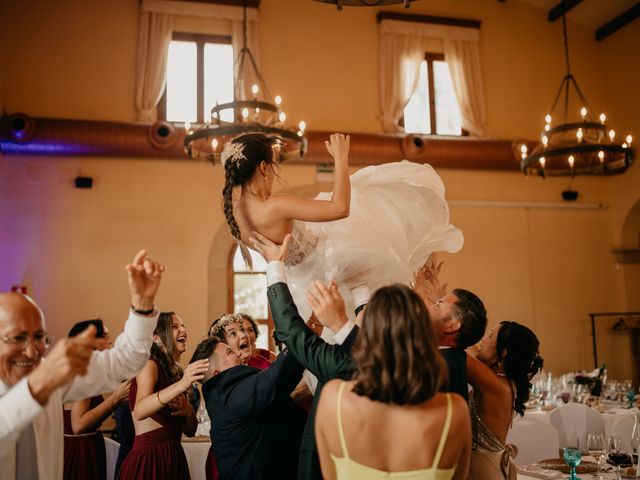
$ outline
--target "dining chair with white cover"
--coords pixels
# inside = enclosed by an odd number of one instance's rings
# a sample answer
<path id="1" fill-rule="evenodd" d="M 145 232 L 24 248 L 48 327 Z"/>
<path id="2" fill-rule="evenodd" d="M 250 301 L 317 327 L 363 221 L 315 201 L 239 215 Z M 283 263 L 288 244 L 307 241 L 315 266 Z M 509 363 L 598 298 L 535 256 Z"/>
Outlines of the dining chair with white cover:
<path id="1" fill-rule="evenodd" d="M 631 438 L 633 429 L 634 421 L 634 417 L 635 416 L 631 415 L 620 419 L 611 427 L 610 435 L 620 437 L 623 443 L 624 451 L 628 453 L 631 452 Z"/>
<path id="2" fill-rule="evenodd" d="M 550 424 L 557 430 L 559 437 L 560 448 L 569 447 L 579 447 L 584 453 L 588 453 L 587 444 L 587 439 L 588 433 L 602 433 L 604 436 L 604 422 L 600 413 L 593 409 L 585 405 L 576 403 L 570 403 L 561 406 L 552 411 L 549 415 Z"/>
<path id="3" fill-rule="evenodd" d="M 558 458 L 559 454 L 559 436 L 557 430 L 552 426 L 546 423 L 536 420 L 517 417 L 514 420 L 513 425 L 507 436 L 507 443 L 516 445 L 518 452 L 514 461 L 517 466 L 532 464 L 544 459 Z"/>

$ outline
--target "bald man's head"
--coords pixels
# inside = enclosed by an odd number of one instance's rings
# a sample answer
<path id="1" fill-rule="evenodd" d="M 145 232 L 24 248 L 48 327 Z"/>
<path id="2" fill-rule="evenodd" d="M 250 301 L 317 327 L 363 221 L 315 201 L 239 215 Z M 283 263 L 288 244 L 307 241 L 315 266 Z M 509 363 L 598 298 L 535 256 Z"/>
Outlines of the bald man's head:
<path id="1" fill-rule="evenodd" d="M 44 339 L 46 335 L 44 328 L 44 319 L 41 311 L 37 305 L 28 297 L 19 293 L 0 293 L 0 378 L 6 385 L 12 386 L 36 368 L 40 362 L 45 350 L 45 344 Z"/>

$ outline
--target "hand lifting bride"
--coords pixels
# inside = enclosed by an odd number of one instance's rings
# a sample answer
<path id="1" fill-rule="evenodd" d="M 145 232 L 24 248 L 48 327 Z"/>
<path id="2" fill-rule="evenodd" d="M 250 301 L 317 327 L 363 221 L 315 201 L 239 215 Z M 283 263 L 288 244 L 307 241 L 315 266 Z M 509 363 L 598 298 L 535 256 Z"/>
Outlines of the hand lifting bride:
<path id="1" fill-rule="evenodd" d="M 395 283 L 409 284 L 413 272 L 423 265 L 431 253 L 438 251 L 457 252 L 463 246 L 462 232 L 449 223 L 449 211 L 444 196 L 444 185 L 432 166 L 405 161 L 365 167 L 349 177 L 348 168 L 349 136 L 334 133 L 325 144 L 335 163 L 333 191 L 320 194 L 313 200 L 282 193 L 272 193 L 274 177 L 278 176 L 277 156 L 280 140 L 260 133 L 248 133 L 235 138 L 226 144 L 221 156 L 225 171 L 225 185 L 223 189 L 223 203 L 226 220 L 248 263 L 250 256 L 246 246 L 255 231 L 280 245 L 290 233 L 291 237 L 289 253 L 285 261 L 289 286 L 302 318 L 309 318 L 311 311 L 305 296 L 306 288 L 315 280 L 332 281 L 350 288 L 366 283 L 371 292 L 384 285 Z"/>

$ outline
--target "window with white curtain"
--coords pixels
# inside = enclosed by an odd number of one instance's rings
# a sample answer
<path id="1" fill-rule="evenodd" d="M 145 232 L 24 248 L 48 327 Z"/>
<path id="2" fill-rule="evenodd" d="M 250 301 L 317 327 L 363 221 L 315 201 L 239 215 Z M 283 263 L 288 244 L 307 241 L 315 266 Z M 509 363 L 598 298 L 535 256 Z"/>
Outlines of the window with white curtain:
<path id="1" fill-rule="evenodd" d="M 221 36 L 179 33 L 174 33 L 168 50 L 166 88 L 159 106 L 159 118 L 173 122 L 181 122 L 204 123 L 210 114 L 210 109 L 218 103 L 233 102 L 234 79 L 233 68 L 234 59 L 231 38 L 227 36 Z M 233 111 L 224 111 L 221 120 L 232 121 Z"/>
<path id="2" fill-rule="evenodd" d="M 427 53 L 420 66 L 418 82 L 414 93 L 409 100 L 404 110 L 404 115 L 401 123 L 407 133 L 415 133 L 445 135 L 463 135 L 467 133 L 462 129 L 460 109 L 455 94 L 449 68 L 443 54 L 433 53 Z"/>

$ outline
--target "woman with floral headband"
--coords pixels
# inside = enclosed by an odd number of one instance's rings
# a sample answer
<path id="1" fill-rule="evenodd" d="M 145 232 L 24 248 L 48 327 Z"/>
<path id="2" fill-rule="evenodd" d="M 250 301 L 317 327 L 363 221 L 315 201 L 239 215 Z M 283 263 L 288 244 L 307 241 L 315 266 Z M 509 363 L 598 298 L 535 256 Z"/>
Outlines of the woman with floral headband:
<path id="1" fill-rule="evenodd" d="M 246 315 L 242 314 L 226 314 L 213 321 L 209 329 L 209 337 L 214 336 L 218 337 L 236 351 L 240 353 L 243 361 L 246 365 L 261 369 L 267 368 L 272 360 L 257 352 L 254 341 L 252 341 L 249 329 L 247 327 Z"/>
<path id="2" fill-rule="evenodd" d="M 311 310 L 306 300 L 305 289 L 314 279 L 334 280 L 351 288 L 367 283 L 370 290 L 395 282 L 409 283 L 412 272 L 421 266 L 433 251 L 456 252 L 462 247 L 462 233 L 449 223 L 448 207 L 444 198 L 444 185 L 432 167 L 405 161 L 363 168 L 350 177 L 348 170 L 349 136 L 334 133 L 325 144 L 329 154 L 334 160 L 334 183 L 332 192 L 319 194 L 314 200 L 286 194 L 273 194 L 273 181 L 278 175 L 277 161 L 282 140 L 260 133 L 249 133 L 237 137 L 226 144 L 220 157 L 225 169 L 225 183 L 222 194 L 225 217 L 247 263 L 252 264 L 246 245 L 256 232 L 279 244 L 291 233 L 291 244 L 285 262 L 290 289 L 302 317 L 309 318 Z"/>

